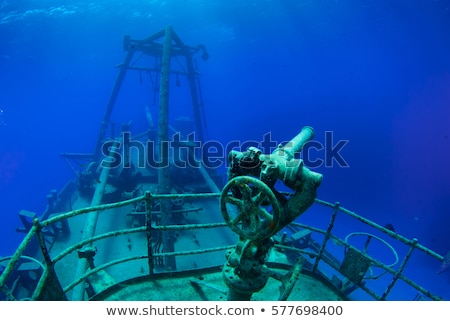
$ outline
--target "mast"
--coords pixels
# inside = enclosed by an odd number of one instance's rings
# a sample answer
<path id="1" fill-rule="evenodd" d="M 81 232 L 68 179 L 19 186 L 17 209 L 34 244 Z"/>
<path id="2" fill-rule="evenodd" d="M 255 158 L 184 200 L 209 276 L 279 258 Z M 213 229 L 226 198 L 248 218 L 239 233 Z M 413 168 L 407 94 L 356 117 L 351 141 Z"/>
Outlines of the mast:
<path id="1" fill-rule="evenodd" d="M 169 162 L 169 129 L 168 122 L 169 100 L 169 90 L 170 70 L 172 46 L 172 26 L 167 26 L 165 30 L 165 36 L 162 55 L 161 68 L 161 75 L 159 107 L 158 132 L 159 148 L 159 164 L 161 164 L 158 170 L 158 193 L 167 194 L 171 192 L 171 186 Z M 161 225 L 170 225 L 172 222 L 171 204 L 170 200 L 160 200 L 161 218 Z M 164 232 L 162 243 L 164 252 L 174 252 L 174 239 L 171 232 Z M 175 257 L 169 255 L 164 261 L 166 269 L 176 269 L 175 262 Z"/>

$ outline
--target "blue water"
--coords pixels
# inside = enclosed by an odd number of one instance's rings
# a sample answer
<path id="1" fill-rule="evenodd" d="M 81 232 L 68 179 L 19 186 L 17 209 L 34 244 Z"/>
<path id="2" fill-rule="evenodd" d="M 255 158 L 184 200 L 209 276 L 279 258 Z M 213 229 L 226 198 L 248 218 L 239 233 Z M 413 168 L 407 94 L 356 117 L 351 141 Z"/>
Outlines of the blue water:
<path id="1" fill-rule="evenodd" d="M 60 156 L 61 152 L 92 152 L 106 103 L 117 73 L 113 66 L 123 61 L 122 38 L 126 34 L 140 40 L 170 24 L 186 44 L 204 44 L 211 56 L 207 63 L 199 60 L 209 139 L 225 143 L 234 140 L 259 140 L 270 131 L 273 139 L 280 142 L 289 140 L 305 125 L 312 125 L 316 132 L 315 140 L 324 143 L 327 132 L 332 132 L 334 145 L 341 140 L 348 141 L 339 153 L 349 166 L 340 166 L 336 161 L 313 169 L 325 175 L 318 197 L 333 202 L 337 202 L 383 225 L 390 222 L 404 236 L 418 238 L 421 243 L 444 255 L 450 248 L 450 1 L 412 0 L 256 0 L 252 1 L 234 0 L 100 1 L 0 0 L 0 218 L 0 255 L 11 255 L 22 236 L 14 231 L 19 224 L 17 214 L 22 208 L 41 213 L 46 207 L 45 195 L 52 189 L 60 189 L 73 174 Z M 440 264 L 424 262 L 419 275 L 425 279 L 428 272 L 434 279 Z M 130 108 L 144 108 L 131 92 L 121 99 Z M 437 279 L 450 295 L 448 271 Z M 323 150 L 312 156 L 325 157 Z"/>

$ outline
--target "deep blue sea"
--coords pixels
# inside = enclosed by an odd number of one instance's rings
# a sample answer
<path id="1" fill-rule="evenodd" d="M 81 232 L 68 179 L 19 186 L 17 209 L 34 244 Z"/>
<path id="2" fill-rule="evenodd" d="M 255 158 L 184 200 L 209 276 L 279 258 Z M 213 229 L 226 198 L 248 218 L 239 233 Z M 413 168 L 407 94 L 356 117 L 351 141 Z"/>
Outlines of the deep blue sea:
<path id="1" fill-rule="evenodd" d="M 170 25 L 186 44 L 204 44 L 210 56 L 208 61 L 198 60 L 207 126 L 207 138 L 225 144 L 231 141 L 261 140 L 268 132 L 275 141 L 286 141 L 296 135 L 303 126 L 310 125 L 316 130 L 315 141 L 323 143 L 331 131 L 333 142 L 348 141 L 339 152 L 347 166 L 334 161 L 313 169 L 325 175 L 317 197 L 332 202 L 339 201 L 344 206 L 382 225 L 389 223 L 400 233 L 409 238 L 415 237 L 423 244 L 444 256 L 450 248 L 450 0 L 132 0 L 57 1 L 53 0 L 0 0 L 0 256 L 11 255 L 24 235 L 14 232 L 20 224 L 17 214 L 22 209 L 41 213 L 46 207 L 46 194 L 53 189 L 59 189 L 74 175 L 59 154 L 63 152 L 89 153 L 93 151 L 106 104 L 118 71 L 114 66 L 122 62 L 125 54 L 122 47 L 123 35 L 140 40 Z M 135 116 L 143 111 L 142 95 L 129 90 L 120 99 L 122 111 L 114 117 L 127 122 L 127 112 Z M 427 272 L 450 293 L 450 270 L 436 277 L 439 263 L 424 262 L 420 277 L 427 280 Z M 138 86 L 151 86 L 134 74 L 131 79 Z M 175 98 L 171 113 L 184 107 Z M 315 150 L 314 157 L 325 158 L 324 151 Z M 152 95 L 148 93 L 146 104 L 152 105 Z"/>

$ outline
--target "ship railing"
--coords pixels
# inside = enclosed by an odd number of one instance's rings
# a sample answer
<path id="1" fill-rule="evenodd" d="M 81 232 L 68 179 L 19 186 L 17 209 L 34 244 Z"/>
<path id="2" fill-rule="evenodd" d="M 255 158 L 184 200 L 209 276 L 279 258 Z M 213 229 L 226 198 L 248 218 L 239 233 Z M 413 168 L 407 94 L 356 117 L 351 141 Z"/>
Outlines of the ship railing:
<path id="1" fill-rule="evenodd" d="M 219 193 L 179 194 L 153 194 L 146 192 L 141 196 L 120 202 L 84 208 L 57 215 L 43 221 L 36 219 L 16 251 L 10 258 L 6 268 L 0 276 L 0 288 L 8 300 L 17 300 L 8 286 L 8 280 L 33 239 L 37 237 L 43 258 L 43 272 L 30 299 L 35 300 L 66 300 L 68 292 L 91 276 L 112 266 L 135 260 L 147 260 L 150 275 L 154 274 L 154 258 L 170 256 L 195 255 L 216 251 L 224 251 L 235 247 L 233 245 L 187 251 L 164 253 L 153 253 L 152 244 L 152 233 L 158 230 L 180 230 L 216 228 L 228 226 L 223 222 L 204 224 L 170 225 L 157 226 L 152 223 L 152 201 L 157 200 L 163 200 L 213 198 L 221 197 Z M 383 269 L 387 273 L 392 274 L 392 279 L 380 296 L 363 283 L 365 282 L 354 281 L 356 287 L 363 290 L 376 300 L 386 300 L 399 279 L 401 280 L 428 298 L 435 300 L 442 299 L 402 274 L 414 250 L 419 250 L 440 261 L 445 260 L 442 256 L 422 245 L 415 239 L 408 239 L 353 212 L 341 207 L 339 203 L 330 203 L 317 199 L 315 203 L 333 209 L 327 229 L 325 230 L 299 223 L 291 223 L 290 227 L 297 230 L 302 229 L 321 234 L 323 238 L 322 244 L 310 240 L 308 251 L 280 243 L 275 246 L 284 251 L 294 251 L 314 258 L 309 268 L 311 272 L 318 275 L 322 273 L 318 267 L 322 261 L 334 270 L 346 276 L 346 272 L 342 268 L 343 263 L 330 254 L 327 250 L 327 246 L 331 241 L 343 245 L 349 253 L 356 253 L 372 266 Z M 145 226 L 113 231 L 97 235 L 74 244 L 55 256 L 51 259 L 43 230 L 53 224 L 81 215 L 96 211 L 100 212 L 142 202 L 146 203 Z M 55 268 L 55 264 L 71 253 L 97 241 L 133 233 L 146 233 L 148 252 L 144 255 L 139 255 L 121 258 L 111 261 L 88 270 L 86 273 L 63 288 L 60 284 Z M 408 246 L 409 249 L 397 269 L 390 265 L 386 265 L 350 244 L 347 240 L 341 238 L 332 233 L 338 213 L 342 213 L 382 232 Z"/>
<path id="2" fill-rule="evenodd" d="M 31 297 L 25 299 L 36 300 L 66 300 L 68 292 L 91 276 L 112 266 L 136 260 L 147 259 L 150 275 L 154 274 L 154 259 L 160 257 L 195 255 L 218 251 L 223 251 L 233 248 L 234 245 L 214 247 L 195 250 L 160 253 L 153 253 L 151 236 L 153 232 L 160 230 L 187 230 L 216 228 L 228 226 L 224 222 L 201 224 L 169 225 L 157 226 L 152 223 L 152 202 L 156 200 L 196 199 L 215 198 L 220 197 L 220 193 L 174 194 L 153 194 L 146 192 L 142 196 L 119 202 L 83 208 L 57 215 L 43 221 L 37 218 L 33 220 L 33 225 L 22 241 L 13 255 L 9 257 L 9 261 L 0 277 L 0 288 L 8 300 L 17 300 L 7 285 L 10 277 L 22 258 L 27 257 L 23 254 L 36 236 L 43 258 L 42 266 L 44 270 Z M 112 231 L 87 238 L 70 246 L 51 259 L 43 230 L 50 226 L 77 216 L 136 204 L 146 202 L 145 226 Z M 55 264 L 75 251 L 79 250 L 100 240 L 133 233 L 146 233 L 148 254 L 126 257 L 111 261 L 91 269 L 68 285 L 63 288 L 60 284 L 55 268 Z"/>
<path id="3" fill-rule="evenodd" d="M 314 241 L 312 237 L 308 240 L 308 249 L 300 249 L 296 247 L 277 244 L 276 247 L 285 251 L 291 251 L 296 252 L 313 259 L 310 265 L 310 272 L 322 274 L 318 269 L 319 263 L 323 262 L 335 271 L 348 278 L 347 292 L 350 288 L 349 284 L 352 284 L 353 290 L 360 289 L 376 300 L 386 300 L 391 291 L 400 279 L 421 294 L 420 298 L 427 298 L 433 300 L 443 300 L 440 296 L 436 295 L 404 275 L 404 271 L 414 251 L 418 250 L 435 259 L 442 262 L 444 257 L 423 245 L 419 243 L 416 238 L 409 239 L 395 232 L 349 210 L 343 207 L 337 202 L 333 204 L 316 198 L 315 203 L 319 205 L 331 208 L 333 211 L 326 230 L 295 222 L 291 223 L 290 226 L 295 232 L 300 230 L 318 233 L 323 236 L 323 240 L 321 244 Z M 348 242 L 347 238 L 343 239 L 332 233 L 336 222 L 336 216 L 341 213 L 359 221 L 365 225 L 369 226 L 408 246 L 402 261 L 398 264 L 399 260 L 398 256 L 394 248 L 385 241 L 377 236 L 363 232 L 361 233 L 355 232 L 350 235 L 363 235 L 367 237 L 366 246 L 368 246 L 371 238 L 376 238 L 393 250 L 396 259 L 394 264 L 386 264 L 367 254 L 367 248 L 362 250 L 354 246 Z M 378 276 L 390 274 L 392 278 L 380 296 L 364 282 L 366 273 L 372 266 L 384 270 Z M 345 248 L 346 257 L 342 261 L 338 259 L 327 250 L 330 241 L 334 244 L 338 244 Z M 349 269 L 343 269 L 348 252 L 354 255 L 346 264 L 353 266 Z M 325 276 L 326 279 L 333 283 L 332 279 Z M 345 292 L 344 288 L 339 288 L 339 290 Z M 358 264 L 363 266 L 358 270 Z"/>

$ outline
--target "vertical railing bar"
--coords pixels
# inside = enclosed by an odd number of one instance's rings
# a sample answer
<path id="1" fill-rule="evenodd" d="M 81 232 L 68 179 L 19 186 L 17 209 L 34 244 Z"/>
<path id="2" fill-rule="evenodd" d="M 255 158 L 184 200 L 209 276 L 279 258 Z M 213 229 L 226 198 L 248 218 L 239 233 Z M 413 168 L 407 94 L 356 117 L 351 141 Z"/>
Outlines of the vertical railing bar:
<path id="1" fill-rule="evenodd" d="M 149 275 L 152 276 L 154 275 L 153 263 L 153 259 L 152 240 L 151 241 L 152 235 L 152 222 L 151 218 L 152 212 L 152 196 L 150 192 L 146 190 L 145 194 L 146 210 L 146 229 L 147 245 L 148 259 Z"/>
<path id="2" fill-rule="evenodd" d="M 330 238 L 331 231 L 332 231 L 337 214 L 339 210 L 340 205 L 337 201 L 334 206 L 334 208 L 326 233 L 324 237 L 324 240 L 317 256 L 315 260 L 315 262 L 313 266 L 312 271 L 315 272 L 321 259 L 326 247 L 327 243 Z"/>
<path id="3" fill-rule="evenodd" d="M 53 263 L 50 257 L 48 249 L 45 243 L 45 239 L 42 233 L 42 228 L 37 217 L 33 220 L 33 224 L 36 228 L 36 233 L 41 251 L 45 262 L 47 266 L 49 266 L 53 265 Z"/>
<path id="4" fill-rule="evenodd" d="M 411 243 L 407 253 L 395 274 L 393 276 L 392 280 L 381 297 L 381 300 L 385 300 L 402 274 L 412 254 L 415 249 L 418 242 L 417 238 L 413 238 L 412 243 Z"/>
<path id="5" fill-rule="evenodd" d="M 46 265 L 45 264 L 45 268 L 40 278 L 32 295 L 31 298 L 32 301 L 36 300 L 37 296 L 38 298 L 44 286 L 45 282 L 49 272 L 49 267 Z"/>
<path id="6" fill-rule="evenodd" d="M 34 298 L 38 297 L 38 296 L 42 290 L 46 278 L 48 274 L 48 269 L 53 266 L 53 263 L 50 257 L 48 249 L 45 242 L 45 238 L 42 232 L 42 227 L 40 223 L 38 218 L 33 219 L 33 225 L 35 226 L 36 234 L 41 251 L 42 254 L 44 259 L 45 265 L 45 269 L 40 277 L 40 278 L 33 293 L 32 298 Z"/>
<path id="7" fill-rule="evenodd" d="M 0 276 L 0 290 L 6 294 L 10 300 L 15 300 L 14 296 L 10 292 L 6 285 L 6 282 L 9 277 L 16 266 L 20 258 L 27 247 L 31 241 L 36 232 L 36 227 L 33 225 L 22 241 L 6 266 L 5 270 L 3 272 Z"/>
<path id="8" fill-rule="evenodd" d="M 42 227 L 38 218 L 33 219 L 33 224 L 36 228 L 36 233 L 38 240 L 39 245 L 44 259 L 45 265 L 45 269 L 42 274 L 37 285 L 35 290 L 32 296 L 32 300 L 35 300 L 40 294 L 44 286 L 47 277 L 49 273 L 54 273 L 53 267 L 54 263 L 51 258 L 45 241 L 45 237 L 42 232 Z M 55 277 L 57 277 L 56 275 L 55 273 Z"/>

